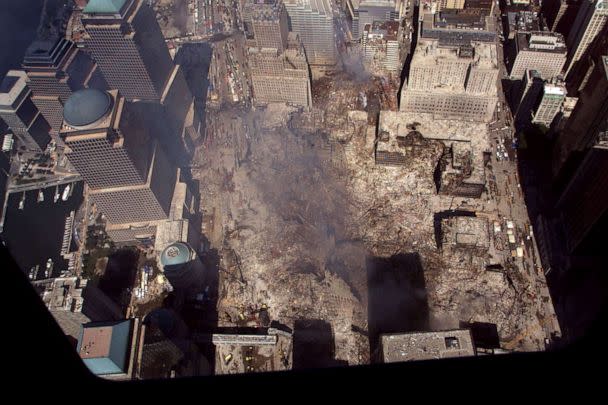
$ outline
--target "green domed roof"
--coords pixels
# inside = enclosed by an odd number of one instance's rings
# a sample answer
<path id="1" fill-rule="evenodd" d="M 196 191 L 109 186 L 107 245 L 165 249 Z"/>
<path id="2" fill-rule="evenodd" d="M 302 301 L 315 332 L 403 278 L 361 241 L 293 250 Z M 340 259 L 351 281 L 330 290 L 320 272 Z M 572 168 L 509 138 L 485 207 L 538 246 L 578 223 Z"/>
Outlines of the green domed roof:
<path id="1" fill-rule="evenodd" d="M 175 242 L 164 249 L 161 255 L 161 262 L 163 266 L 177 265 L 186 263 L 190 260 L 191 252 L 190 248 L 186 243 L 180 242 Z"/>
<path id="2" fill-rule="evenodd" d="M 84 89 L 73 93 L 68 99 L 64 106 L 64 119 L 69 126 L 80 127 L 89 125 L 104 117 L 112 107 L 112 97 L 107 93 L 103 91 L 95 89 Z"/>

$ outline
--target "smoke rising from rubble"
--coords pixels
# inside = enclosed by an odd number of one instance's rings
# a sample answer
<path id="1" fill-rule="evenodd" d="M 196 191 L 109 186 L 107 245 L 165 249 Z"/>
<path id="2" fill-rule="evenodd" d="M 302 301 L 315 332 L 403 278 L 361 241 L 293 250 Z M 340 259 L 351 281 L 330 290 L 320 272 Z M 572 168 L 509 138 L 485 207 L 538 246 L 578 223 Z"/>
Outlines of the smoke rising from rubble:
<path id="1" fill-rule="evenodd" d="M 359 51 L 354 50 L 346 53 L 343 53 L 341 58 L 344 72 L 348 74 L 349 78 L 355 82 L 364 82 L 370 80 L 372 77 L 371 73 L 367 70 L 365 66 L 363 57 Z"/>

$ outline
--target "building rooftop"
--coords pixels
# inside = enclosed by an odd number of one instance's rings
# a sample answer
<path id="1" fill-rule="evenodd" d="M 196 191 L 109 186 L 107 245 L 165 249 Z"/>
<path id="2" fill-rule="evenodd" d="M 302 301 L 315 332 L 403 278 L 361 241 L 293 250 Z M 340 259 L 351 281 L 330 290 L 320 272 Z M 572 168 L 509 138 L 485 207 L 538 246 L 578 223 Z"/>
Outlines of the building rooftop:
<path id="1" fill-rule="evenodd" d="M 527 51 L 528 50 L 532 51 L 565 54 L 567 51 L 566 45 L 562 34 L 557 33 L 536 31 L 537 32 L 525 33 L 517 33 L 517 44 L 518 52 L 523 50 Z"/>
<path id="2" fill-rule="evenodd" d="M 117 374 L 126 373 L 127 369 L 127 358 L 129 354 L 132 320 L 123 320 L 123 321 L 99 323 L 91 323 L 83 325 L 81 335 L 78 342 L 77 351 L 85 364 L 95 375 Z"/>
<path id="3" fill-rule="evenodd" d="M 263 372 L 289 370 L 292 368 L 293 338 L 290 333 L 269 328 L 267 335 L 220 335 L 216 334 L 211 337 L 216 350 L 215 370 L 216 374 L 238 374 L 248 372 Z"/>
<path id="4" fill-rule="evenodd" d="M 189 246 L 185 243 L 181 242 L 175 242 L 164 249 L 161 255 L 161 262 L 163 266 L 177 265 L 186 263 L 191 260 L 191 250 Z"/>
<path id="5" fill-rule="evenodd" d="M 393 334 L 387 334 L 381 335 L 381 340 L 382 354 L 384 363 L 437 359 L 455 357 L 475 356 L 475 351 L 470 331 L 466 329 L 435 332 L 428 332 Z"/>
<path id="6" fill-rule="evenodd" d="M 26 79 L 27 77 L 25 71 L 15 70 L 9 70 L 0 83 L 0 106 L 11 106 L 20 97 L 22 93 L 27 87 Z"/>
<path id="7" fill-rule="evenodd" d="M 368 35 L 375 36 L 382 36 L 382 38 L 389 40 L 396 40 L 399 29 L 399 22 L 395 21 L 388 21 L 384 22 L 380 21 L 374 21 L 374 24 L 365 24 L 364 30 Z"/>
<path id="8" fill-rule="evenodd" d="M 119 14 L 122 8 L 127 0 L 90 0 L 83 10 L 85 13 L 114 14 Z"/>
<path id="9" fill-rule="evenodd" d="M 113 101 L 111 96 L 106 92 L 95 89 L 84 89 L 73 93 L 68 99 L 64 106 L 64 119 L 69 126 L 76 127 L 80 127 L 87 126 L 94 123 L 107 115 L 112 107 Z"/>

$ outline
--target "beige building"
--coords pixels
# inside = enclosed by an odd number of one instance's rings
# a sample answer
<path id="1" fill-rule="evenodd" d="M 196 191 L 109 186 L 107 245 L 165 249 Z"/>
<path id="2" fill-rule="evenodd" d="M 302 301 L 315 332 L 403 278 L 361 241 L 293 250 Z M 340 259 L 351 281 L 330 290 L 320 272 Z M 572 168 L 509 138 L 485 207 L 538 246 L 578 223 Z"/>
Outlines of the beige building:
<path id="1" fill-rule="evenodd" d="M 582 58 L 591 44 L 608 22 L 608 1 L 604 0 L 583 0 L 575 21 L 568 37 L 568 46 L 570 53 L 567 66 L 565 70 L 566 75 L 577 61 Z"/>
<path id="2" fill-rule="evenodd" d="M 567 51 L 565 43 L 562 35 L 558 33 L 546 32 L 536 32 L 527 34 L 518 34 L 515 42 L 516 46 L 517 55 L 511 68 L 510 75 L 511 79 L 522 80 L 526 70 L 537 70 L 543 79 L 548 80 L 561 74 L 563 66 L 566 61 Z"/>
<path id="3" fill-rule="evenodd" d="M 432 113 L 439 118 L 478 121 L 486 121 L 491 118 L 497 101 L 496 83 L 498 76 L 497 56 L 494 44 L 476 42 L 469 46 L 441 46 L 437 40 L 420 40 L 412 59 L 409 77 L 403 87 L 401 95 L 400 112 Z"/>
<path id="4" fill-rule="evenodd" d="M 310 108 L 312 100 L 309 70 L 306 54 L 298 36 L 288 32 L 287 21 L 287 14 L 284 4 L 279 0 L 268 0 L 263 3 L 250 3 L 249 7 L 253 38 L 249 41 L 248 58 L 252 81 L 254 101 L 258 104 L 275 103 L 289 103 Z"/>
<path id="5" fill-rule="evenodd" d="M 366 24 L 364 30 L 361 41 L 361 47 L 365 62 L 370 67 L 373 72 L 381 71 L 396 72 L 400 72 L 402 67 L 402 63 L 400 55 L 399 39 L 399 23 L 395 21 L 389 21 L 387 22 L 375 22 L 372 24 Z"/>

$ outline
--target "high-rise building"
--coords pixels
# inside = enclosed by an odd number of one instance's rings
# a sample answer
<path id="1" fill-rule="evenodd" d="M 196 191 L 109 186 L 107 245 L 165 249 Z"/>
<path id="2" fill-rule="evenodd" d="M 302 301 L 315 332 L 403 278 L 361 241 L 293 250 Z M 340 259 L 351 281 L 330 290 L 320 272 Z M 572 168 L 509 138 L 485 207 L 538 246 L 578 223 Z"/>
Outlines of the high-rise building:
<path id="1" fill-rule="evenodd" d="M 558 33 L 544 32 L 535 32 L 527 34 L 517 34 L 515 42 L 516 50 L 517 54 L 511 67 L 510 74 L 511 79 L 520 80 L 524 75 L 526 70 L 536 70 L 545 80 L 549 80 L 561 74 L 563 66 L 566 61 L 567 49 L 562 35 Z"/>
<path id="2" fill-rule="evenodd" d="M 573 67 L 586 53 L 588 48 L 607 23 L 608 19 L 608 1 L 602 0 L 583 0 L 567 40 L 569 51 L 568 59 L 565 70 L 567 76 Z"/>
<path id="3" fill-rule="evenodd" d="M 109 87 L 117 90 L 129 100 L 137 99 L 146 100 L 160 100 L 174 66 L 153 11 L 144 0 L 90 0 L 83 11 L 82 19 L 87 35 L 85 42 L 87 48 L 100 67 Z"/>
<path id="4" fill-rule="evenodd" d="M 98 211 L 104 214 L 109 224 L 137 224 L 167 219 L 176 183 L 177 169 L 172 167 L 159 144 L 150 134 L 152 130 L 145 117 L 138 108 L 140 103 L 129 102 L 116 91 L 105 92 L 94 89 L 84 89 L 72 94 L 64 106 L 64 124 L 62 128 L 61 135 L 67 147 L 66 152 L 68 159 L 81 175 L 90 188 L 90 199 L 96 206 Z"/>
<path id="5" fill-rule="evenodd" d="M 402 67 L 399 43 L 399 23 L 395 21 L 381 22 L 377 21 L 371 24 L 366 24 L 362 36 L 361 48 L 366 64 L 372 67 L 372 71 L 377 71 L 378 69 L 398 74 Z"/>
<path id="6" fill-rule="evenodd" d="M 28 150 L 35 151 L 43 151 L 51 139 L 49 135 L 50 129 L 49 125 L 31 99 L 31 91 L 27 84 L 27 77 L 25 72 L 16 70 L 10 70 L 0 83 L 0 118 L 5 122 L 16 137 L 21 145 Z"/>
<path id="7" fill-rule="evenodd" d="M 585 87 L 581 90 L 577 104 L 573 111 L 557 141 L 554 159 L 553 174 L 559 178 L 568 178 L 578 165 L 584 152 L 594 145 L 608 118 L 608 80 L 608 56 L 604 55 L 598 57 Z"/>
<path id="8" fill-rule="evenodd" d="M 465 0 L 440 0 L 439 2 L 441 10 L 446 9 L 463 9 L 465 6 Z"/>
<path id="9" fill-rule="evenodd" d="M 557 115 L 559 114 L 562 108 L 564 100 L 566 96 L 566 90 L 563 83 L 546 83 L 543 88 L 543 93 L 533 117 L 532 122 L 536 124 L 541 124 L 548 128 L 550 128 Z"/>
<path id="10" fill-rule="evenodd" d="M 333 13 L 330 0 L 284 0 L 285 6 L 287 10 L 289 18 L 290 30 L 298 35 L 303 44 L 309 64 L 314 65 L 335 65 L 337 54 L 336 46 Z"/>
<path id="11" fill-rule="evenodd" d="M 108 87 L 95 62 L 84 52 L 76 48 L 75 44 L 63 38 L 55 38 L 53 39 L 33 42 L 27 50 L 22 65 L 28 77 L 28 85 L 32 91 L 32 100 L 49 123 L 54 132 L 59 133 L 63 120 L 63 105 L 72 92 L 88 87 L 96 88 L 104 90 Z"/>
<path id="12" fill-rule="evenodd" d="M 173 63 L 154 13 L 145 0 L 91 0 L 84 9 L 82 20 L 87 33 L 86 46 L 98 64 L 110 88 L 117 90 L 128 100 L 158 101 L 162 107 L 159 112 L 154 106 L 148 106 L 150 116 L 156 119 L 155 126 L 163 126 L 167 131 L 158 139 L 174 161 L 182 162 L 192 156 L 195 141 L 199 138 L 201 125 L 199 116 L 195 111 L 193 98 L 180 66 Z"/>
<path id="13" fill-rule="evenodd" d="M 137 318 L 119 321 L 101 322 L 93 322 L 82 325 L 77 347 L 77 351 L 87 368 L 95 375 L 114 380 L 120 380 L 135 379 L 139 377 L 140 366 L 139 362 L 142 356 L 145 328 Z"/>
<path id="14" fill-rule="evenodd" d="M 544 87 L 544 82 L 540 74 L 534 70 L 526 70 L 526 73 L 523 78 L 520 100 L 517 107 L 515 115 L 515 123 L 516 129 L 520 130 L 526 128 L 530 124 L 533 117 L 533 112 L 534 108 L 537 104 Z"/>
<path id="15" fill-rule="evenodd" d="M 309 68 L 303 47 L 297 35 L 288 31 L 287 14 L 283 2 L 279 0 L 265 0 L 262 3 L 249 4 L 250 21 L 253 32 L 253 38 L 249 40 L 248 58 L 252 81 L 254 99 L 256 103 L 262 104 L 274 102 L 287 103 L 308 107 L 312 106 L 312 101 Z"/>
<path id="16" fill-rule="evenodd" d="M 358 40 L 362 38 L 366 25 L 378 22 L 400 21 L 405 15 L 405 5 L 406 1 L 400 0 L 346 0 L 347 10 L 352 21 L 351 28 L 351 32 L 354 40 Z"/>
<path id="17" fill-rule="evenodd" d="M 608 54 L 608 24 L 605 24 L 603 29 L 589 47 L 585 55 L 579 59 L 579 61 L 573 65 L 568 75 L 566 84 L 569 95 L 577 97 L 579 93 L 587 84 L 592 72 L 598 62 L 601 64 L 601 59 L 602 55 Z"/>
<path id="18" fill-rule="evenodd" d="M 187 243 L 181 242 L 175 242 L 165 248 L 160 255 L 160 261 L 162 268 L 164 274 L 175 290 L 187 293 L 189 292 L 195 294 L 201 292 L 204 285 L 205 277 L 205 273 L 202 262 L 195 252 Z"/>
<path id="19" fill-rule="evenodd" d="M 496 106 L 497 98 L 496 81 L 498 77 L 498 69 L 495 45 L 480 42 L 465 46 L 440 46 L 439 40 L 420 40 L 412 58 L 408 79 L 401 90 L 400 111 L 427 113 L 446 118 L 485 121 L 490 119 Z"/>
<path id="20" fill-rule="evenodd" d="M 542 1 L 542 13 L 546 20 L 547 26 L 551 31 L 561 33 L 566 38 L 567 38 L 574 22 L 582 0 L 555 0 L 553 1 Z"/>
<path id="21" fill-rule="evenodd" d="M 289 26 L 287 12 L 282 1 L 278 0 L 264 0 L 261 2 L 249 3 L 251 27 L 256 47 L 263 48 L 271 48 L 275 49 L 280 53 L 287 48 L 288 40 Z"/>

